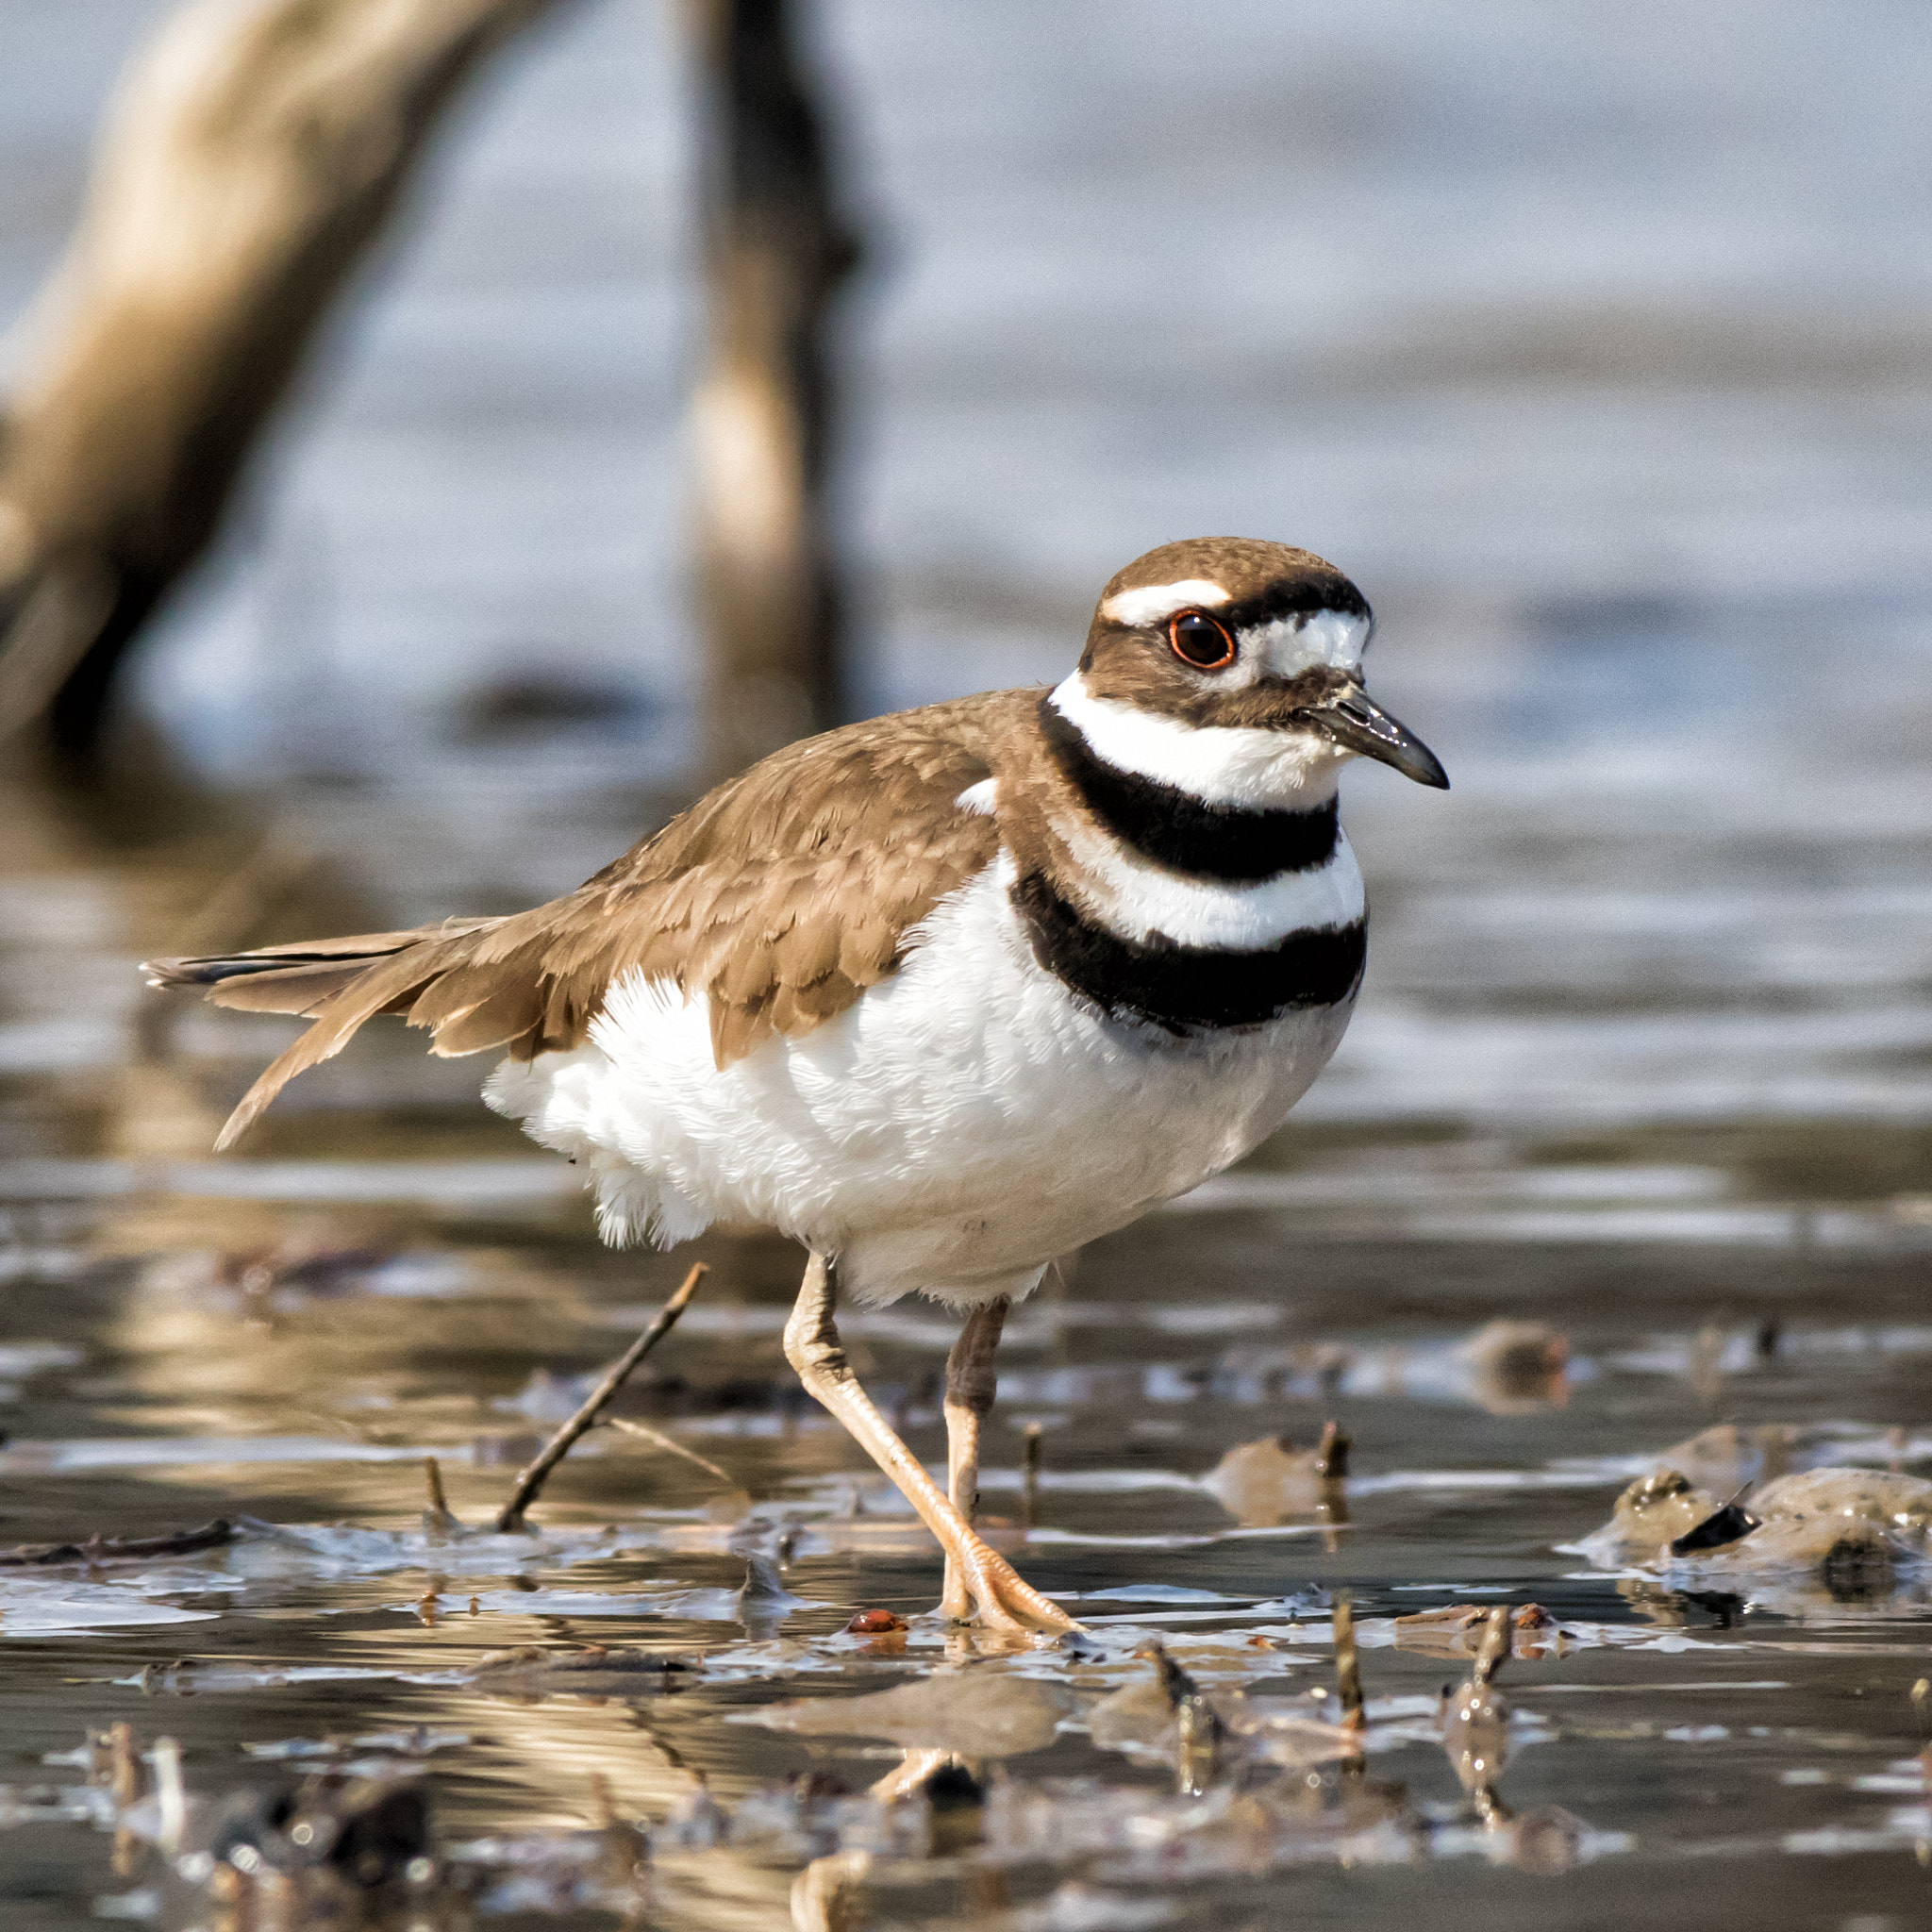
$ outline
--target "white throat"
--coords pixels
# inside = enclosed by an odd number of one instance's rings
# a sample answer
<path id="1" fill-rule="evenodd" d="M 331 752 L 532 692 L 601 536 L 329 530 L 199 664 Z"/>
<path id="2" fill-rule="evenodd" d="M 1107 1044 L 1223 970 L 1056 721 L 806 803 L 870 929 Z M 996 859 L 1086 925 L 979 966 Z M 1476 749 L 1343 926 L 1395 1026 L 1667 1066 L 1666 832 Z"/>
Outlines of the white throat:
<path id="1" fill-rule="evenodd" d="M 1093 696 L 1077 670 L 1052 691 L 1049 702 L 1081 733 L 1094 755 L 1109 765 L 1181 790 L 1207 803 L 1256 809 L 1307 809 L 1325 803 L 1335 792 L 1338 774 L 1351 755 L 1315 731 L 1191 725 L 1125 703 Z"/>

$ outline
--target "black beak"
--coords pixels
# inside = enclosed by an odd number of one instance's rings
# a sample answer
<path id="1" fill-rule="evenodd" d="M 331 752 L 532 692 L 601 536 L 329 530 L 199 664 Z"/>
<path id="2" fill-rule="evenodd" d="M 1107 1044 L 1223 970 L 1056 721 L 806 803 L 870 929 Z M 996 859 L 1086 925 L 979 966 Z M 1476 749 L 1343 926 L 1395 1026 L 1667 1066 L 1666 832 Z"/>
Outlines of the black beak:
<path id="1" fill-rule="evenodd" d="M 1438 758 L 1415 736 L 1370 698 L 1359 686 L 1353 686 L 1337 696 L 1300 714 L 1340 746 L 1387 764 L 1415 781 L 1437 789 L 1449 790 L 1449 778 Z"/>

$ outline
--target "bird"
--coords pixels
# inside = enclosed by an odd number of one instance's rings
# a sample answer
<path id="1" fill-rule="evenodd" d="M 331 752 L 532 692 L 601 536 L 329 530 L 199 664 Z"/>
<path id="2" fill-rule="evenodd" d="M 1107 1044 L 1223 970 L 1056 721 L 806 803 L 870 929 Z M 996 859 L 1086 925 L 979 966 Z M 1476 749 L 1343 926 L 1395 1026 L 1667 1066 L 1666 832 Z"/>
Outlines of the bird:
<path id="1" fill-rule="evenodd" d="M 498 1052 L 483 1100 L 582 1169 L 606 1241 L 674 1246 L 721 1221 L 772 1224 L 809 1257 L 783 1345 L 803 1382 L 903 1492 L 944 1551 L 941 1616 L 1011 1633 L 1078 1627 L 974 1531 L 980 1443 L 1004 1321 L 1056 1259 L 1224 1171 L 1277 1129 L 1340 1043 L 1362 978 L 1368 925 L 1362 874 L 1336 816 L 1339 772 L 1363 756 L 1437 789 L 1449 781 L 1434 753 L 1366 693 L 1361 662 L 1374 625 L 1369 602 L 1341 570 L 1307 551 L 1263 540 L 1206 537 L 1160 545 L 1116 573 L 1101 591 L 1077 665 L 1058 685 L 987 691 L 846 725 L 784 747 L 715 789 L 573 891 L 525 912 L 143 965 L 151 986 L 202 986 L 217 1006 L 304 1016 L 311 1024 L 254 1082 L 215 1143 L 230 1146 L 293 1075 L 335 1055 L 370 1018 L 399 1014 L 442 1057 Z M 839 1341 L 838 1305 L 882 1306 L 917 1291 L 963 1317 L 946 1369 L 947 1483 L 941 1487 L 870 1401 Z"/>

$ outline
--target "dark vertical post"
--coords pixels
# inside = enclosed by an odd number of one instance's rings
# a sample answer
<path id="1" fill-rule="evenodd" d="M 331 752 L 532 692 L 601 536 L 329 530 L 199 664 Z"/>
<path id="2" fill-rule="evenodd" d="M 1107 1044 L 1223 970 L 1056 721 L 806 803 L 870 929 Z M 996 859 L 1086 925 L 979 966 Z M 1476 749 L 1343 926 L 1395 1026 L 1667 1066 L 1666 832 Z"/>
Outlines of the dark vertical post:
<path id="1" fill-rule="evenodd" d="M 842 613 L 825 490 L 835 406 L 826 339 L 831 300 L 858 259 L 857 243 L 836 212 L 821 113 L 799 67 L 787 0 L 691 0 L 705 93 L 703 176 L 705 264 L 709 307 L 707 360 L 692 403 L 700 607 L 708 635 L 704 755 L 709 777 L 726 774 L 788 741 L 836 722 L 841 713 L 840 637 Z"/>

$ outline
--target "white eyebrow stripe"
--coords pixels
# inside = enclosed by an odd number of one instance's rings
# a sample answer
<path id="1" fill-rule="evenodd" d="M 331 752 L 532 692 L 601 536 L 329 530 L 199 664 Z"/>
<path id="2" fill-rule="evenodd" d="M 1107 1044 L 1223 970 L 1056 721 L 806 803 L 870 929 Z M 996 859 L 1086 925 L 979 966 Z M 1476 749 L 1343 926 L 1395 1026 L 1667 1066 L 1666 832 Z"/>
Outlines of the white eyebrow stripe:
<path id="1" fill-rule="evenodd" d="M 1224 605 L 1231 601 L 1230 593 L 1220 585 L 1206 579 L 1185 579 L 1167 584 L 1123 591 L 1101 604 L 1099 615 L 1108 620 L 1132 628 L 1153 624 L 1189 607 Z"/>

